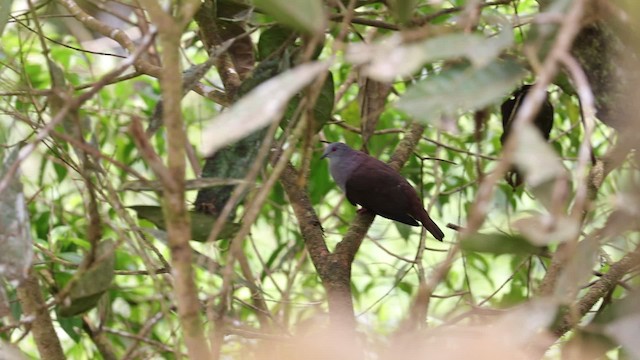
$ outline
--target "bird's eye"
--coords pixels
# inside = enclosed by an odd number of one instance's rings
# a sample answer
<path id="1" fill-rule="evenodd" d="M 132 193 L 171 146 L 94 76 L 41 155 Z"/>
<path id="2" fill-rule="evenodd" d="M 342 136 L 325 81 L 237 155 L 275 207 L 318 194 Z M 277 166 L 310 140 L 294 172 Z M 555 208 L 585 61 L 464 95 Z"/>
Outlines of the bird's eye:
<path id="1" fill-rule="evenodd" d="M 330 151 L 334 152 L 338 149 L 334 148 L 331 148 L 333 149 Z"/>

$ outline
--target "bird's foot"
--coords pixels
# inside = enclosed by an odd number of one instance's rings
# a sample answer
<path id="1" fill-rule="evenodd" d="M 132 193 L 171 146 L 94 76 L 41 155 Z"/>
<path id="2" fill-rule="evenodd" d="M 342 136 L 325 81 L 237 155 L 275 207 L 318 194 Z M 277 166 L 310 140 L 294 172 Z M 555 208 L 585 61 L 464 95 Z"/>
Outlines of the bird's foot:
<path id="1" fill-rule="evenodd" d="M 357 213 L 360 214 L 367 213 L 369 212 L 366 208 L 360 207 L 362 208 L 357 209 Z"/>

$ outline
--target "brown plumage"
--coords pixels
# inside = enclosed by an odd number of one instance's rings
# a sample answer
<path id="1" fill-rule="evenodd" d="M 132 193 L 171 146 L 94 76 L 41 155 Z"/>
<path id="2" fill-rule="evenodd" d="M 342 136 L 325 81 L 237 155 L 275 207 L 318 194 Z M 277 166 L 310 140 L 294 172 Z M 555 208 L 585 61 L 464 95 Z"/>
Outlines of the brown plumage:
<path id="1" fill-rule="evenodd" d="M 332 176 L 337 184 L 346 194 L 347 199 L 354 205 L 359 205 L 367 210 L 383 217 L 404 223 L 413 226 L 419 226 L 418 220 L 425 229 L 441 242 L 445 235 L 430 217 L 424 208 L 418 194 L 405 178 L 387 164 L 362 152 L 354 150 L 342 143 L 332 143 L 326 149 L 322 157 L 327 157 L 330 161 L 330 169 Z"/>

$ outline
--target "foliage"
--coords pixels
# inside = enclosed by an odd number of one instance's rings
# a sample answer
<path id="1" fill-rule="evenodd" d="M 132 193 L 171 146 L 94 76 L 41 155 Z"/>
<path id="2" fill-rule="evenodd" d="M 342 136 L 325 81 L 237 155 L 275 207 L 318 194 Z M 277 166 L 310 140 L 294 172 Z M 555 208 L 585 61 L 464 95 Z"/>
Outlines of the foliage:
<path id="1" fill-rule="evenodd" d="M 254 5 L 238 0 L 120 3 L 58 1 L 57 8 L 48 2 L 16 3 L 8 18 L 6 3 L 0 4 L 1 60 L 0 99 L 0 207 L 3 215 L 0 242 L 0 340 L 35 358 L 299 358 L 300 351 L 323 358 L 432 358 L 474 356 L 483 358 L 546 357 L 639 357 L 640 347 L 628 334 L 637 332 L 640 310 L 637 305 L 638 233 L 638 179 L 635 159 L 626 158 L 635 129 L 614 125 L 599 105 L 610 100 L 633 115 L 636 93 L 602 85 L 592 90 L 594 64 L 573 56 L 571 45 L 583 27 L 605 23 L 584 0 L 319 1 L 256 0 Z M 341 141 L 392 164 L 415 186 L 432 218 L 446 233 L 441 244 L 416 228 L 355 212 L 329 176 L 321 141 Z M 537 83 L 520 105 L 508 140 L 502 145 L 500 106 L 519 85 Z M 531 125 L 547 91 L 556 113 L 549 143 Z M 502 178 L 515 165 L 522 171 L 526 184 L 513 188 Z M 634 9 L 611 4 L 605 12 L 637 19 Z M 227 199 L 225 208 L 207 195 L 213 186 Z M 625 73 L 633 59 L 603 65 Z M 0 358 L 9 357 L 12 349 L 0 344 Z M 29 214 L 12 204 L 23 198 Z M 185 81 L 175 81 L 179 64 Z M 12 225 L 19 226 L 23 234 L 11 233 Z"/>

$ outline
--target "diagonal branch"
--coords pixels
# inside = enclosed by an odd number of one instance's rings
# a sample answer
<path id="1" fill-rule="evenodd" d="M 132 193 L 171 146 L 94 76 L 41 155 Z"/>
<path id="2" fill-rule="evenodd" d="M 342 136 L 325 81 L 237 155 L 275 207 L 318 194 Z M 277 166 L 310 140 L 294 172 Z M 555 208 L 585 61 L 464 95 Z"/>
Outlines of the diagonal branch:
<path id="1" fill-rule="evenodd" d="M 633 252 L 627 254 L 616 263 L 612 264 L 608 272 L 601 277 L 590 287 L 588 291 L 577 303 L 576 309 L 580 318 L 587 314 L 592 307 L 607 294 L 617 286 L 622 278 L 631 270 L 640 264 L 640 248 L 636 248 Z M 552 331 L 555 336 L 559 337 L 563 335 L 574 327 L 576 318 L 574 314 L 567 314 L 557 326 Z"/>

